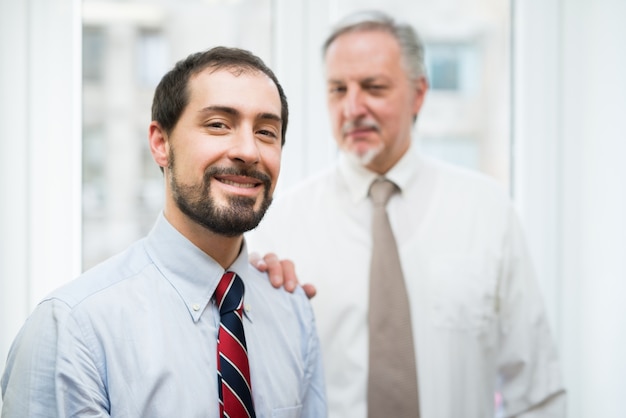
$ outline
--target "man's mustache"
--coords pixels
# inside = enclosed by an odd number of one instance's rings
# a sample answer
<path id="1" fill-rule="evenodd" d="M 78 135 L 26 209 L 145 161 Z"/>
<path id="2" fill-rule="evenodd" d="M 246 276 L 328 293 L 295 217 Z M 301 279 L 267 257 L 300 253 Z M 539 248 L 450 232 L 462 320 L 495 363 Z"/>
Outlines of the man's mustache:
<path id="1" fill-rule="evenodd" d="M 342 133 L 345 135 L 356 129 L 373 129 L 379 132 L 379 124 L 373 120 L 367 119 L 356 119 L 358 120 L 349 121 L 345 122 L 342 127 Z"/>

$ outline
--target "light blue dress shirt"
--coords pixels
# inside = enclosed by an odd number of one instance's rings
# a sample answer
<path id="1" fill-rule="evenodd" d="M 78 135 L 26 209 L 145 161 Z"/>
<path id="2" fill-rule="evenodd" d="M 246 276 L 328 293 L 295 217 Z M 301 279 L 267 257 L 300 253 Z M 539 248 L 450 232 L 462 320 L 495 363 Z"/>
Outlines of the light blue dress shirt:
<path id="1" fill-rule="evenodd" d="M 19 333 L 11 348 L 1 383 L 3 399 L 2 418 L 49 417 L 165 417 L 170 418 L 219 417 L 216 365 L 216 342 L 220 318 L 212 296 L 225 269 L 176 231 L 161 214 L 152 231 L 125 251 L 90 270 L 50 295 L 38 305 Z M 293 294 L 272 288 L 267 278 L 248 263 L 246 245 L 230 269 L 242 277 L 245 284 L 245 312 L 244 326 L 249 355 L 252 391 L 257 417 L 326 417 L 326 403 L 320 349 L 311 307 L 301 288 Z"/>

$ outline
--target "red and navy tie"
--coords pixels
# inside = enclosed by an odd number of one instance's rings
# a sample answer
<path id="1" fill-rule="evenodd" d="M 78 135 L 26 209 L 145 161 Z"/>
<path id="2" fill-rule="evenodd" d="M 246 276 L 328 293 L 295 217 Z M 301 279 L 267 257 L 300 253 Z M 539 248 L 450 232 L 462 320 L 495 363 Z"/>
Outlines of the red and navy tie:
<path id="1" fill-rule="evenodd" d="M 220 402 L 220 417 L 227 418 L 252 418 L 256 417 L 253 406 L 247 350 L 242 320 L 244 287 L 243 280 L 233 272 L 227 272 L 223 276 L 215 292 L 215 299 L 221 316 L 218 337 L 217 361 L 218 367 L 218 386 Z"/>

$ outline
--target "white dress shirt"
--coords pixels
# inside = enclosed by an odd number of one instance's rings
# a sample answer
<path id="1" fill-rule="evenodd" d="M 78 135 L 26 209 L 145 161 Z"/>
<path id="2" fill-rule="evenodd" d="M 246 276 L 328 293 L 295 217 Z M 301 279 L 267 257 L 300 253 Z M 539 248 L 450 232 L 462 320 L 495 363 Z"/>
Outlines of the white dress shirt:
<path id="1" fill-rule="evenodd" d="M 1 382 L 3 401 L 2 418 L 68 417 L 171 418 L 219 418 L 219 407 L 216 353 L 220 314 L 212 296 L 224 271 L 222 267 L 177 231 L 161 215 L 151 233 L 122 253 L 93 268 L 47 297 L 38 305 L 21 330 L 12 346 Z M 301 288 L 292 294 L 272 288 L 266 276 L 249 265 L 245 244 L 241 254 L 229 269 L 242 277 L 245 287 L 245 311 L 244 326 L 249 358 L 252 393 L 257 417 L 318 418 L 326 415 L 325 393 L 319 345 L 311 307 Z"/>
<path id="2" fill-rule="evenodd" d="M 484 176 L 418 155 L 412 147 L 387 175 L 402 191 L 392 197 L 387 207 L 399 250 L 410 299 L 422 418 L 482 418 L 494 416 L 494 391 L 502 392 L 508 416 L 564 417 L 564 392 L 557 358 L 539 290 L 519 222 L 508 197 L 495 182 Z M 314 284 L 319 292 L 312 300 L 321 341 L 330 418 L 367 418 L 368 336 L 367 317 L 369 293 L 368 283 L 371 247 L 370 226 L 372 211 L 367 195 L 369 186 L 375 175 L 343 155 L 336 165 L 277 198 L 259 227 L 247 235 L 249 249 L 263 254 L 270 251 L 294 261 L 300 282 Z"/>

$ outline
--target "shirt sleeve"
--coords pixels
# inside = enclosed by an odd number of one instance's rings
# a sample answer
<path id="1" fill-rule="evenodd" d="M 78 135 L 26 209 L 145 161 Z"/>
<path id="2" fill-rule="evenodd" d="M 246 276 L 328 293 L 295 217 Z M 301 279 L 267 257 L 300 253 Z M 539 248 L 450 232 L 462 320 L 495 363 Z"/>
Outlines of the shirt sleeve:
<path id="1" fill-rule="evenodd" d="M 506 417 L 543 418 L 560 418 L 565 416 L 565 391 L 561 378 L 561 373 L 557 353 L 551 334 L 542 298 L 518 218 L 511 207 L 509 215 L 509 225 L 504 244 L 505 249 L 499 293 L 500 326 L 499 330 L 500 346 L 498 362 L 499 386 L 503 399 Z"/>
<path id="2" fill-rule="evenodd" d="M 3 405 L 2 418 L 21 418 L 25 417 L 38 418 L 49 417 L 60 418 L 74 416 L 108 417 L 109 415 L 102 402 L 96 401 L 107 398 L 102 396 L 94 397 L 94 393 L 103 394 L 101 387 L 96 390 L 90 388 L 90 382 L 85 379 L 86 370 L 91 370 L 92 360 L 78 354 L 83 348 L 82 342 L 74 338 L 67 338 L 72 332 L 68 330 L 69 308 L 62 302 L 52 299 L 41 303 L 22 327 L 11 348 L 2 382 Z"/>
<path id="3" fill-rule="evenodd" d="M 110 404 L 107 392 L 106 383 L 103 379 L 104 373 L 99 368 L 104 367 L 104 360 L 97 360 L 103 357 L 97 355 L 95 340 L 91 327 L 82 326 L 71 315 L 67 318 L 65 326 L 59 333 L 56 376 L 55 374 L 57 403 L 60 417 L 88 416 L 93 417 L 109 417 Z M 84 322 L 89 322 L 86 318 Z"/>
<path id="4" fill-rule="evenodd" d="M 315 321 L 312 309 L 308 300 L 306 300 L 307 309 L 310 319 L 308 333 L 308 343 L 305 369 L 305 377 L 308 383 L 306 387 L 303 401 L 302 418 L 318 418 L 327 416 L 327 406 L 323 368 L 321 350 L 319 338 L 317 333 Z"/>
<path id="5" fill-rule="evenodd" d="M 55 381 L 54 376 L 56 365 L 57 342 L 59 324 L 63 322 L 67 313 L 63 306 L 59 306 L 51 302 L 44 302 L 37 307 L 24 324 L 12 344 L 7 360 L 5 371 L 2 378 L 2 391 L 3 401 L 2 418 L 13 418 L 30 417 L 34 418 L 57 417 L 57 407 L 55 393 Z"/>

